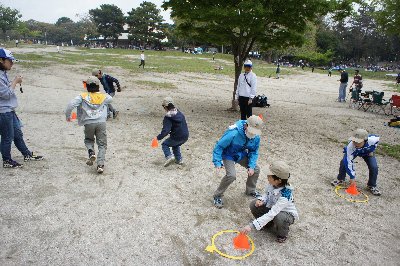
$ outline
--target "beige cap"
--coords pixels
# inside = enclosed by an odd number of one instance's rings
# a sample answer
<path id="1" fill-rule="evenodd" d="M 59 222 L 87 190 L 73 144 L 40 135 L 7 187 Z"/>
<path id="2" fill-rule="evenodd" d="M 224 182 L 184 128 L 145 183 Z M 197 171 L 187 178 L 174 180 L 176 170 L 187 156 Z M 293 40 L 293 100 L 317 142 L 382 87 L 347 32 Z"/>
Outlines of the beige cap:
<path id="1" fill-rule="evenodd" d="M 94 76 L 98 76 L 96 75 L 100 74 L 101 70 L 97 69 L 95 69 L 92 71 L 92 75 Z"/>
<path id="2" fill-rule="evenodd" d="M 360 143 L 368 139 L 368 132 L 364 129 L 358 129 L 354 131 L 352 137 L 351 135 L 350 140 L 356 142 L 356 143 Z"/>
<path id="3" fill-rule="evenodd" d="M 281 179 L 285 179 L 285 180 L 289 179 L 290 175 L 290 172 L 289 167 L 285 162 L 281 161 L 276 161 L 272 163 L 271 164 L 267 172 L 267 175 L 275 175 Z"/>
<path id="4" fill-rule="evenodd" d="M 162 102 L 162 106 L 168 106 L 170 104 L 174 105 L 173 99 L 170 97 L 165 97 Z"/>
<path id="5" fill-rule="evenodd" d="M 250 134 L 259 135 L 261 135 L 262 132 L 261 131 L 263 123 L 262 119 L 259 116 L 253 115 L 247 119 L 247 125 L 248 125 L 247 129 Z"/>
<path id="6" fill-rule="evenodd" d="M 91 76 L 92 77 L 88 77 L 87 81 L 86 79 L 86 84 L 95 84 L 99 86 L 100 84 L 99 79 Z"/>

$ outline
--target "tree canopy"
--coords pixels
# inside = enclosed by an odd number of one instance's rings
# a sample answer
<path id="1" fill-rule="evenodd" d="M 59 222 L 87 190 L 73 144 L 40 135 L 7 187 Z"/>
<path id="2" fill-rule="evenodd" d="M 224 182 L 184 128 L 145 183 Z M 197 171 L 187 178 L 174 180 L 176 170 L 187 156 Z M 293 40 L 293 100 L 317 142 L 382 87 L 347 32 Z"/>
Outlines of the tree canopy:
<path id="1" fill-rule="evenodd" d="M 92 19 L 95 24 L 97 28 L 99 33 L 104 37 L 104 42 L 109 37 L 117 41 L 119 35 L 124 31 L 123 27 L 125 23 L 125 18 L 123 13 L 121 9 L 114 5 L 107 4 L 103 4 L 98 8 L 89 10 L 89 13 L 92 17 Z"/>
<path id="2" fill-rule="evenodd" d="M 18 26 L 18 22 L 19 20 L 22 16 L 17 9 L 13 9 L 9 7 L 6 7 L 0 4 L 0 29 L 2 30 L 4 39 L 6 39 L 6 34 L 7 30 L 10 30 L 15 28 Z"/>
<path id="3" fill-rule="evenodd" d="M 163 19 L 161 15 L 160 16 L 160 11 L 155 4 L 150 2 L 143 1 L 138 8 L 134 8 L 128 13 L 127 22 L 129 26 L 129 33 L 132 35 L 129 37 L 142 45 L 145 44 L 159 44 L 162 39 L 165 38 L 164 29 Z"/>
<path id="4" fill-rule="evenodd" d="M 235 65 L 235 79 L 233 97 L 234 97 L 238 80 L 244 60 L 248 57 L 249 53 L 256 42 L 260 43 L 263 47 L 274 48 L 272 47 L 283 48 L 292 45 L 301 45 L 304 41 L 304 34 L 308 22 L 312 22 L 322 15 L 334 10 L 349 10 L 349 1 L 307 0 L 278 0 L 274 1 L 256 0 L 238 0 L 234 1 L 218 0 L 208 1 L 186 0 L 166 0 L 163 5 L 164 9 L 172 9 L 171 16 L 179 18 L 182 22 L 178 26 L 181 30 L 191 33 L 196 39 L 217 44 L 231 44 Z"/>

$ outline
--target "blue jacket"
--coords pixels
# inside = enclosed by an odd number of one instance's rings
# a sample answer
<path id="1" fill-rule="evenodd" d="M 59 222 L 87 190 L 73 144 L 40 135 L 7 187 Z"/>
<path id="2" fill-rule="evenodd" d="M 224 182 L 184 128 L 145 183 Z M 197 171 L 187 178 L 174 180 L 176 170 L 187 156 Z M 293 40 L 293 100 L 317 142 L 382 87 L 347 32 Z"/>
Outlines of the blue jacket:
<path id="1" fill-rule="evenodd" d="M 246 138 L 244 126 L 247 121 L 245 120 L 239 120 L 233 125 L 229 127 L 221 138 L 216 144 L 213 151 L 213 162 L 216 167 L 221 167 L 223 164 L 222 160 L 231 160 L 235 162 L 240 162 L 243 158 L 248 157 L 248 168 L 255 169 L 257 163 L 258 157 L 258 153 L 260 141 L 259 135 L 252 139 Z"/>
<path id="2" fill-rule="evenodd" d="M 118 80 L 115 78 L 109 75 L 105 74 L 103 74 L 101 78 L 99 78 L 100 81 L 103 86 L 104 89 L 106 93 L 110 94 L 115 92 L 114 84 L 112 83 L 115 83 L 118 89 L 120 89 L 120 85 Z"/>
<path id="3" fill-rule="evenodd" d="M 189 134 L 188 127 L 186 122 L 185 117 L 182 112 L 181 113 L 178 109 L 174 109 L 169 111 L 168 111 L 164 117 L 163 122 L 163 127 L 161 132 L 157 137 L 158 140 L 160 140 L 167 136 L 169 134 L 170 134 L 170 138 L 177 141 L 187 141 L 189 136 Z"/>
<path id="4" fill-rule="evenodd" d="M 354 159 L 359 156 L 360 157 L 364 157 L 375 151 L 379 142 L 379 136 L 375 135 L 369 135 L 367 140 L 362 148 L 356 148 L 351 140 L 348 145 L 344 148 L 344 163 L 346 170 L 347 173 L 350 177 L 350 179 L 354 179 L 356 175 L 354 167 Z"/>

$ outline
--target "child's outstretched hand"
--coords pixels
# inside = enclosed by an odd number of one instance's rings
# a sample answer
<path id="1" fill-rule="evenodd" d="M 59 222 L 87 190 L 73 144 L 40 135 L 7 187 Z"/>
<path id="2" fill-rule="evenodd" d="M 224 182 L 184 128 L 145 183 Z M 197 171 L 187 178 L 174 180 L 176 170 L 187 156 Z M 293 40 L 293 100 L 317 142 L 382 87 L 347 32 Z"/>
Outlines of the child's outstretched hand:
<path id="1" fill-rule="evenodd" d="M 247 234 L 253 229 L 249 226 L 251 225 L 247 225 L 241 229 L 240 232 L 244 234 Z"/>

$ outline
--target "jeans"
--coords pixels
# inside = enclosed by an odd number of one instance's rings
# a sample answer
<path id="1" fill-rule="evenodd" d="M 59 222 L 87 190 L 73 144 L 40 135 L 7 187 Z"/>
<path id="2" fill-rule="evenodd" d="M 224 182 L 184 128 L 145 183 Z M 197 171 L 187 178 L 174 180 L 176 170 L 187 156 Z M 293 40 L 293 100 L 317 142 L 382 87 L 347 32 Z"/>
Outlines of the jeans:
<path id="1" fill-rule="evenodd" d="M 11 145 L 13 140 L 18 150 L 25 156 L 31 155 L 31 153 L 27 147 L 23 139 L 23 134 L 21 129 L 21 125 L 19 120 L 15 113 L 16 112 L 9 112 L 5 113 L 0 113 L 0 131 L 1 141 L 0 145 L 2 157 L 3 161 L 10 160 L 12 159 L 11 154 Z"/>
<path id="2" fill-rule="evenodd" d="M 247 97 L 239 96 L 239 105 L 241 113 L 241 120 L 245 120 L 252 115 L 252 104 L 250 104 L 248 103 L 249 99 L 249 97 Z"/>
<path id="3" fill-rule="evenodd" d="M 104 165 L 105 160 L 105 156 L 107 148 L 107 141 L 106 124 L 107 123 L 103 122 L 102 123 L 98 123 L 86 124 L 84 127 L 84 131 L 85 137 L 84 141 L 85 145 L 88 150 L 95 150 L 94 146 L 95 139 L 98 147 L 97 164 L 100 165 Z"/>
<path id="4" fill-rule="evenodd" d="M 294 223 L 294 216 L 287 212 L 281 211 L 274 217 L 275 218 L 264 226 L 267 227 L 267 228 L 274 225 L 275 224 L 277 232 L 278 237 L 287 237 L 288 235 L 289 230 L 289 226 Z M 257 200 L 253 200 L 250 204 L 250 209 L 252 213 L 255 218 L 258 218 L 269 212 L 271 209 L 266 207 L 265 205 L 258 207 L 254 206 Z"/>
<path id="5" fill-rule="evenodd" d="M 223 160 L 224 167 L 226 171 L 225 175 L 222 179 L 219 186 L 215 192 L 214 193 L 214 197 L 222 197 L 224 193 L 231 183 L 232 184 L 236 179 L 236 175 L 235 162 L 231 160 Z M 254 170 L 254 174 L 252 176 L 248 176 L 247 178 L 246 185 L 246 189 L 245 193 L 248 194 L 254 193 L 256 190 L 256 186 L 260 172 L 260 169 L 258 165 L 257 165 Z M 248 167 L 248 157 L 246 157 L 237 163 L 241 165 L 241 166 L 247 169 Z"/>
<path id="6" fill-rule="evenodd" d="M 172 149 L 174 156 L 177 161 L 181 161 L 182 160 L 182 156 L 180 150 L 180 146 L 184 144 L 187 140 L 179 140 L 181 141 L 174 140 L 170 138 L 168 138 L 161 144 L 162 148 L 162 149 L 166 158 L 168 158 L 172 155 L 171 152 L 170 147 L 172 147 Z"/>
<path id="7" fill-rule="evenodd" d="M 108 116 L 111 116 L 111 112 L 113 114 L 115 114 L 116 111 L 112 105 L 112 104 L 109 103 L 108 106 Z M 115 92 L 112 92 L 108 93 L 111 97 L 114 97 L 115 96 Z"/>
<path id="8" fill-rule="evenodd" d="M 368 167 L 369 171 L 369 179 L 367 185 L 372 187 L 376 187 L 378 172 L 378 168 L 377 161 L 375 156 L 367 156 L 369 155 L 362 157 L 366 163 Z M 339 173 L 337 177 L 338 180 L 345 180 L 346 174 L 346 168 L 344 164 L 344 159 L 342 159 L 340 163 Z"/>
<path id="9" fill-rule="evenodd" d="M 339 91 L 339 95 L 338 100 L 339 102 L 344 101 L 345 101 L 346 93 L 346 91 L 347 83 L 340 83 Z"/>

